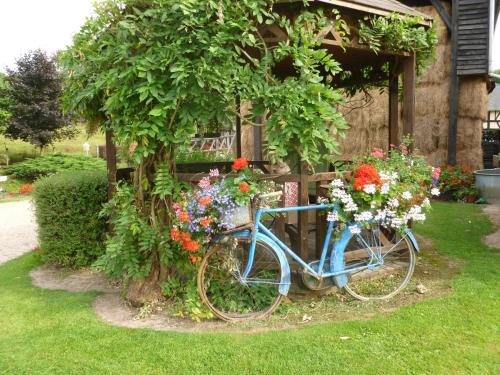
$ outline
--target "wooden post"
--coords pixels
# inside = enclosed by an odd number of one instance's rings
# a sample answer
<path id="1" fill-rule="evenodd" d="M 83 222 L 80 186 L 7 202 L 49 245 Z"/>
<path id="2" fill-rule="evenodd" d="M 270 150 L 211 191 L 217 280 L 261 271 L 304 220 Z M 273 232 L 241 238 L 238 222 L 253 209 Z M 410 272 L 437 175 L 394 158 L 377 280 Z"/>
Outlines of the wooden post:
<path id="1" fill-rule="evenodd" d="M 391 61 L 389 69 L 390 73 L 389 74 L 389 136 L 388 140 L 390 145 L 396 145 L 396 146 L 400 144 L 399 135 L 399 79 L 399 69 L 398 64 L 399 62 L 396 56 L 393 61 Z"/>
<path id="2" fill-rule="evenodd" d="M 457 60 L 458 40 L 457 36 L 458 32 L 458 0 L 452 0 L 452 25 L 451 30 L 452 48 L 451 75 L 449 97 L 449 116 L 448 139 L 448 149 L 447 162 L 451 164 L 456 164 L 456 152 L 458 112 L 459 88 L 459 78 L 457 72 Z"/>
<path id="3" fill-rule="evenodd" d="M 415 124 L 415 119 L 416 75 L 416 61 L 415 54 L 412 55 L 403 59 L 403 136 L 413 136 Z"/>
<path id="4" fill-rule="evenodd" d="M 241 129 L 241 120 L 239 116 L 236 116 L 236 153 L 238 159 L 242 156 L 242 150 Z M 239 115 L 241 116 L 241 101 L 239 95 L 236 99 L 236 104 L 237 108 L 236 109 Z"/>
<path id="5" fill-rule="evenodd" d="M 326 212 L 323 210 L 316 210 L 316 250 L 315 259 L 320 259 L 327 230 Z M 324 189 L 320 186 L 328 184 L 328 181 L 317 181 L 316 184 L 316 197 L 318 198 L 326 195 Z"/>
<path id="6" fill-rule="evenodd" d="M 308 243 L 308 219 L 309 215 L 308 211 L 298 211 L 298 248 L 299 256 L 306 260 L 310 259 Z M 299 193 L 299 206 L 305 206 L 309 204 L 308 177 L 309 173 L 309 169 L 307 163 L 301 160 L 299 174 L 300 172 Z"/>
<path id="7" fill-rule="evenodd" d="M 285 242 L 286 238 L 286 233 L 285 229 L 286 223 L 286 213 L 277 213 L 274 225 L 274 230 L 276 235 L 281 241 Z M 283 195 L 281 196 L 280 207 L 285 207 L 285 199 L 286 201 L 285 192 L 285 186 L 283 183 L 282 187 Z"/>
<path id="8" fill-rule="evenodd" d="M 113 130 L 106 130 L 105 134 L 106 144 L 106 162 L 107 166 L 108 188 L 108 199 L 111 199 L 115 191 L 116 178 L 117 168 L 116 146 L 113 140 Z"/>
<path id="9" fill-rule="evenodd" d="M 262 145 L 262 127 L 258 126 L 254 126 L 253 130 L 254 140 L 254 160 L 263 160 Z M 257 124 L 262 124 L 262 118 L 258 116 L 255 120 L 256 125 Z"/>

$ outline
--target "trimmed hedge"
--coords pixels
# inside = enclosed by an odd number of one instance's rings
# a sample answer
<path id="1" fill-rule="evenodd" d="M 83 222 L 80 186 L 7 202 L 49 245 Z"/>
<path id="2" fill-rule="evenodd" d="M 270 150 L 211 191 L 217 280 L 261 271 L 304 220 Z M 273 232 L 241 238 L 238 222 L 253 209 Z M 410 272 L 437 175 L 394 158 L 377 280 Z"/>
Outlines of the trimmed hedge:
<path id="1" fill-rule="evenodd" d="M 22 162 L 4 168 L 4 174 L 12 175 L 17 179 L 29 181 L 34 181 L 41 177 L 64 171 L 81 171 L 86 170 L 90 171 L 97 170 L 105 170 L 105 161 L 101 159 L 79 154 L 75 154 L 53 153 L 33 159 L 28 159 Z"/>
<path id="2" fill-rule="evenodd" d="M 44 261 L 74 268 L 91 265 L 97 258 L 103 254 L 105 249 L 106 221 L 98 215 L 107 199 L 107 180 L 105 172 L 97 171 L 78 171 L 76 172 L 63 172 L 59 174 L 42 178 L 36 182 L 35 187 L 34 199 L 36 208 L 36 216 L 41 252 Z"/>

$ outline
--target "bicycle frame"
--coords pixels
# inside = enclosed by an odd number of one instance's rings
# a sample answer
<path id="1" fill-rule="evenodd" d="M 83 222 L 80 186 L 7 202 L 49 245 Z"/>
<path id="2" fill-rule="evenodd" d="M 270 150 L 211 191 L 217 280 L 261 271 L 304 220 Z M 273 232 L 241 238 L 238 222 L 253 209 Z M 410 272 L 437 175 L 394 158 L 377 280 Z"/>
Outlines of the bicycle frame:
<path id="1" fill-rule="evenodd" d="M 323 209 L 335 209 L 334 205 L 324 204 L 319 205 L 287 207 L 281 208 L 260 208 L 256 210 L 255 221 L 249 253 L 249 257 L 248 262 L 242 276 L 242 280 L 246 281 L 251 271 L 253 264 L 258 233 L 262 233 L 278 246 L 282 251 L 292 257 L 296 262 L 307 270 L 313 277 L 319 278 L 333 277 L 347 274 L 356 271 L 360 271 L 365 269 L 377 267 L 381 262 L 358 267 L 344 268 L 343 260 L 339 266 L 340 270 L 327 272 L 323 272 L 323 268 L 327 257 L 330 242 L 334 227 L 335 222 L 329 222 L 318 267 L 318 271 L 315 270 L 291 249 L 277 237 L 266 227 L 261 222 L 261 218 L 263 214 L 270 213 L 279 213 L 305 211 Z M 343 235 L 339 241 L 336 241 L 333 247 L 331 256 L 335 256 L 337 251 L 342 253 L 352 235 L 347 236 Z"/>

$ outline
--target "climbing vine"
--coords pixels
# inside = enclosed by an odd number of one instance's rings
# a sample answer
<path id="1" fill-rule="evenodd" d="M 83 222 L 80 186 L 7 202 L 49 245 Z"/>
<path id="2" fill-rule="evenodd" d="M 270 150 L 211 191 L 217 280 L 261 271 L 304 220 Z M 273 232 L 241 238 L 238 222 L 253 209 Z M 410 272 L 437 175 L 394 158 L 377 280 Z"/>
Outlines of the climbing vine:
<path id="1" fill-rule="evenodd" d="M 133 184 L 119 186 L 116 195 L 106 208 L 114 230 L 107 243 L 107 252 L 97 265 L 112 274 L 123 277 L 130 283 L 128 299 L 138 302 L 151 301 L 184 293 L 192 303 L 192 310 L 197 314 L 199 307 L 190 288 L 193 269 L 187 257 L 171 239 L 170 230 L 173 217 L 172 203 L 181 193 L 183 187 L 176 178 L 175 159 L 177 151 L 196 134 L 208 129 L 230 127 L 236 116 L 241 116 L 243 125 L 264 126 L 267 137 L 267 149 L 270 160 L 277 161 L 296 155 L 312 166 L 340 152 L 339 139 L 349 127 L 337 107 L 344 101 L 342 91 L 332 85 L 329 79 L 343 74 L 342 66 L 321 46 L 320 32 L 331 24 L 347 44 L 349 29 L 336 10 L 304 9 L 293 21 L 273 11 L 274 0 L 107 0 L 96 4 L 95 16 L 90 18 L 75 37 L 72 46 L 61 55 L 61 63 L 67 74 L 65 86 L 65 105 L 68 111 L 94 125 L 113 131 L 117 143 L 129 145 L 130 158 L 135 164 Z M 259 31 L 263 25 L 277 24 L 288 33 L 288 40 L 268 47 Z M 383 33 L 393 33 L 392 29 L 376 25 L 363 27 L 363 39 L 381 45 L 396 39 L 396 34 L 384 40 Z M 292 61 L 293 73 L 284 79 L 275 72 L 276 65 L 287 60 Z M 243 117 L 239 112 L 237 99 L 253 103 L 251 114 Z M 398 48 L 421 48 L 414 44 L 404 42 Z M 264 119 L 264 125 L 253 124 L 256 115 Z"/>
<path id="2" fill-rule="evenodd" d="M 371 17 L 366 17 L 359 22 L 359 39 L 360 43 L 367 44 L 374 52 L 378 53 L 382 50 L 397 53 L 405 52 L 416 53 L 416 58 L 417 74 L 423 73 L 424 69 L 435 58 L 435 48 L 437 44 L 437 36 L 434 24 L 431 28 L 422 26 L 423 17 L 415 17 L 403 16 L 396 14 L 392 14 L 386 17 L 377 16 Z"/>

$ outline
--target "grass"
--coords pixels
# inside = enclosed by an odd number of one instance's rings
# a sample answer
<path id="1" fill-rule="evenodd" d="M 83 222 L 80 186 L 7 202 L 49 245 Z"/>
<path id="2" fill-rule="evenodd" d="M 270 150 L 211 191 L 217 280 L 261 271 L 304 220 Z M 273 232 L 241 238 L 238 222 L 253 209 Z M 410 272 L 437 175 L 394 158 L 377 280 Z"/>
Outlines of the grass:
<path id="1" fill-rule="evenodd" d="M 83 153 L 83 144 L 87 141 L 90 145 L 90 154 L 94 156 L 96 155 L 96 147 L 99 145 L 104 145 L 105 143 L 104 134 L 98 133 L 90 137 L 87 136 L 85 128 L 83 125 L 78 125 L 78 135 L 72 139 L 68 139 L 57 142 L 47 148 L 44 152 Z M 39 150 L 29 143 L 18 140 L 11 140 L 0 134 L 0 164 L 4 164 L 4 159 L 2 155 L 8 154 L 11 163 L 15 163 L 23 160 L 27 158 L 32 158 L 39 155 Z"/>
<path id="2" fill-rule="evenodd" d="M 482 244 L 480 238 L 491 231 L 491 225 L 478 206 L 438 203 L 425 225 L 417 226 L 417 232 L 433 240 L 440 253 L 465 260 L 465 267 L 452 281 L 452 292 L 437 298 L 401 308 L 391 315 L 377 315 L 371 320 L 307 325 L 300 329 L 254 334 L 187 334 L 125 329 L 110 326 L 100 321 L 92 311 L 91 304 L 97 294 L 42 290 L 32 286 L 28 273 L 39 261 L 34 253 L 0 266 L 0 374 L 188 374 L 259 374 L 317 374 L 322 373 L 383 374 L 500 374 L 499 302 L 498 252 Z"/>

